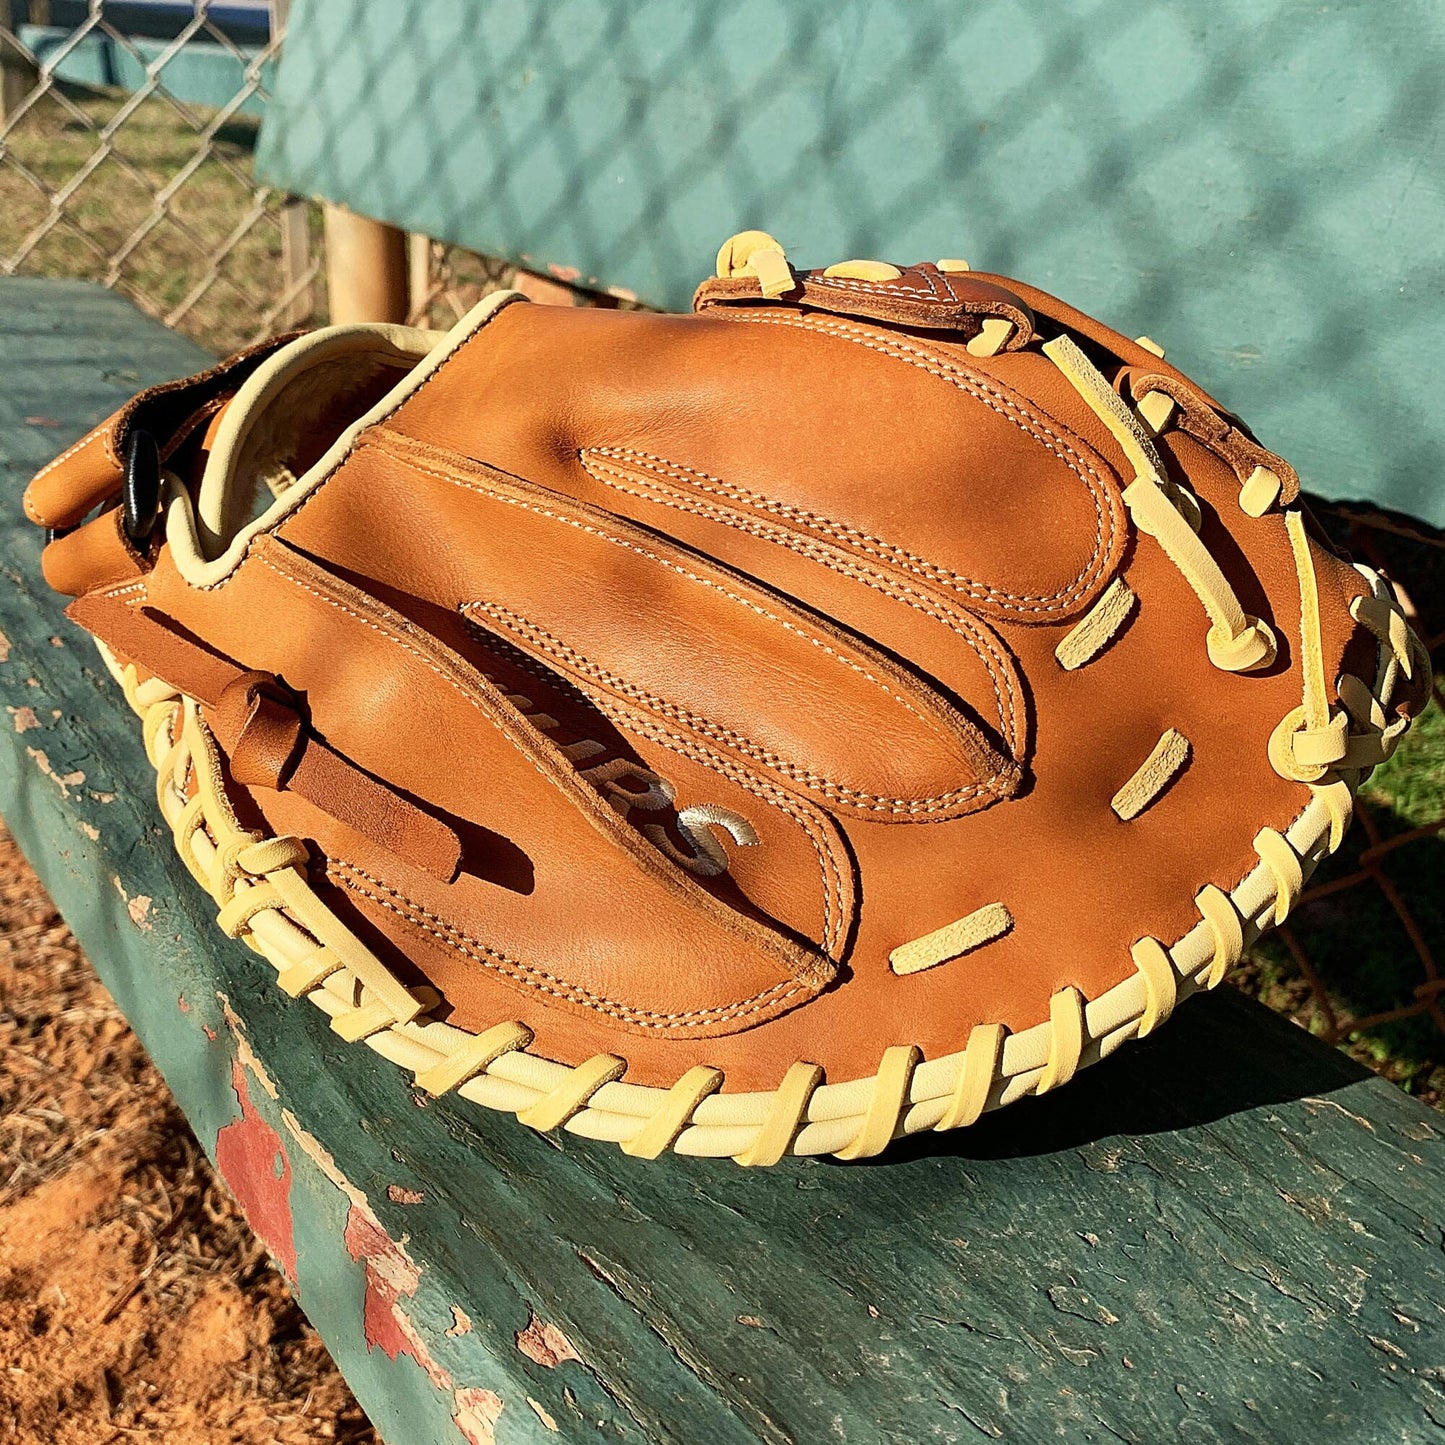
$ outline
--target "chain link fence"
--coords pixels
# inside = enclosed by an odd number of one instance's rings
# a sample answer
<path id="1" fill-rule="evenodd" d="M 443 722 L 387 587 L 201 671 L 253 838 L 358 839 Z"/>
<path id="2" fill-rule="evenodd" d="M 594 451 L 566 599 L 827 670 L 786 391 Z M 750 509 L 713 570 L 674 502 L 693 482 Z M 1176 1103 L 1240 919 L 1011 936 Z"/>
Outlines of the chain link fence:
<path id="1" fill-rule="evenodd" d="M 514 288 L 544 303 L 625 309 L 647 309 L 644 303 L 624 292 L 603 293 L 584 290 L 558 279 L 525 270 L 500 259 L 488 257 L 419 235 L 409 236 L 409 324 L 448 330 L 484 296 L 497 289 Z"/>
<path id="2" fill-rule="evenodd" d="M 222 351 L 278 329 L 308 323 L 322 314 L 319 211 L 313 205 L 254 184 L 251 161 L 259 120 L 285 29 L 285 0 L 185 0 L 0 0 L 0 275 L 62 275 L 99 281 L 129 297 L 146 312 Z"/>
<path id="3" fill-rule="evenodd" d="M 515 270 L 506 263 L 423 237 L 409 236 L 409 325 L 447 329 L 459 321 L 485 294 L 511 284 L 515 278 Z"/>
<path id="4" fill-rule="evenodd" d="M 283 329 L 327 321 L 322 212 L 318 204 L 255 184 L 252 160 L 261 116 L 284 37 L 287 0 L 0 0 L 0 275 L 66 276 L 98 281 L 219 353 Z M 570 295 L 564 284 L 532 276 L 504 263 L 416 235 L 410 239 L 410 319 L 413 324 L 449 327 L 487 292 L 515 283 L 549 301 Z M 618 304 L 615 298 L 577 295 L 578 301 Z"/>

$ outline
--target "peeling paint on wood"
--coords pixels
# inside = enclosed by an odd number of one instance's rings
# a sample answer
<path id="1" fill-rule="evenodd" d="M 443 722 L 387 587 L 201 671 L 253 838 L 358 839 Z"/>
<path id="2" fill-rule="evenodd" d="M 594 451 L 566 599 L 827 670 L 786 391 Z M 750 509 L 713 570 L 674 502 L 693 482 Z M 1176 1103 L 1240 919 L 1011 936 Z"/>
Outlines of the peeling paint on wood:
<path id="1" fill-rule="evenodd" d="M 405 1240 L 391 1237 L 363 1193 L 340 1169 L 332 1153 L 285 1108 L 280 1117 L 304 1157 L 310 1160 L 321 1176 L 338 1189 L 348 1204 L 342 1235 L 348 1255 L 364 1269 L 361 1330 L 367 1351 L 377 1350 L 393 1363 L 405 1356 L 413 1361 L 436 1390 L 449 1394 L 452 1422 L 465 1440 L 491 1441 L 490 1431 L 502 1409 L 501 1397 L 491 1391 L 469 1386 L 456 1387 L 452 1373 L 438 1361 L 428 1340 L 428 1328 L 418 1324 L 409 1306 L 423 1280 L 423 1272 L 409 1252 Z M 451 1325 L 440 1332 L 443 1339 L 455 1339 L 472 1332 L 472 1321 L 459 1306 L 451 1306 Z"/>
<path id="2" fill-rule="evenodd" d="M 152 925 L 148 917 L 153 901 L 149 895 L 138 895 L 131 897 L 127 892 L 119 876 L 113 874 L 112 883 L 125 905 L 127 915 L 135 926 L 147 932 L 151 931 Z"/>
<path id="3" fill-rule="evenodd" d="M 279 1091 L 276 1084 L 252 1048 L 241 1020 L 232 1008 L 226 995 L 218 991 L 216 996 L 222 1007 L 222 1016 L 234 1039 L 236 1060 L 253 1075 L 264 1091 L 273 1100 L 279 1099 Z"/>
<path id="4" fill-rule="evenodd" d="M 528 1396 L 526 1402 L 549 1432 L 557 1433 L 559 1428 L 555 1419 L 538 1401 Z"/>
<path id="5" fill-rule="evenodd" d="M 466 1388 L 456 1391 L 456 1410 L 453 1421 L 469 1445 L 495 1445 L 495 1426 L 502 1413 L 503 1405 L 502 1399 L 492 1391 L 474 1388 Z"/>
<path id="6" fill-rule="evenodd" d="M 516 1347 L 530 1359 L 550 1369 L 567 1360 L 581 1360 L 575 1348 L 565 1334 L 553 1324 L 538 1319 L 533 1313 L 527 1326 L 516 1334 Z"/>
<path id="7" fill-rule="evenodd" d="M 364 1331 L 369 1346 L 383 1350 L 393 1361 L 401 1354 L 411 1355 L 441 1389 L 449 1386 L 451 1380 L 435 1363 L 424 1341 L 420 1338 L 402 1302 L 414 1293 L 422 1275 L 405 1250 L 388 1235 L 367 1207 L 353 1204 L 347 1221 L 344 1238 L 351 1257 L 366 1268 Z"/>
<path id="8" fill-rule="evenodd" d="M 291 1208 L 291 1167 L 280 1135 L 256 1111 L 250 1099 L 246 1069 L 238 1058 L 232 1068 L 232 1086 L 241 1109 L 241 1119 L 219 1130 L 214 1151 L 216 1167 L 247 1218 L 251 1228 L 281 1266 L 289 1280 L 296 1281 L 297 1265 Z"/>
<path id="9" fill-rule="evenodd" d="M 85 782 L 85 775 L 84 771 L 74 770 L 61 775 L 52 766 L 46 751 L 28 746 L 26 752 L 40 772 L 56 784 L 64 798 L 70 798 L 72 788 L 77 788 Z"/>

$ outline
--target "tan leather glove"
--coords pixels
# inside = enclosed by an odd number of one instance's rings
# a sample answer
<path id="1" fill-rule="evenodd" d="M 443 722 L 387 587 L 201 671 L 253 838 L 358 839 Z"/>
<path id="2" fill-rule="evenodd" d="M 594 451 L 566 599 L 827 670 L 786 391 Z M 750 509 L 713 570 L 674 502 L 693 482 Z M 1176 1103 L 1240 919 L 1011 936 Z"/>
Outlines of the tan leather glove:
<path id="1" fill-rule="evenodd" d="M 378 325 L 334 328 L 253 348 L 203 376 L 144 393 L 34 480 L 25 506 L 51 530 L 45 573 L 105 647 L 138 712 L 180 855 L 219 905 L 221 925 L 271 962 L 282 987 L 417 1076 L 418 1085 L 655 1155 L 668 1148 L 768 1164 L 789 1152 L 871 1156 L 900 1134 L 969 1124 L 985 1109 L 1057 1086 L 1221 978 L 1261 929 L 1283 920 L 1315 863 L 1341 841 L 1358 781 L 1389 753 L 1428 691 L 1429 664 L 1385 581 L 1334 556 L 1299 503 L 1296 473 L 1159 355 L 1027 285 L 946 262 L 902 269 L 871 261 L 797 273 L 771 238 L 750 232 L 727 243 L 690 316 L 549 308 L 490 296 L 448 335 Z"/>

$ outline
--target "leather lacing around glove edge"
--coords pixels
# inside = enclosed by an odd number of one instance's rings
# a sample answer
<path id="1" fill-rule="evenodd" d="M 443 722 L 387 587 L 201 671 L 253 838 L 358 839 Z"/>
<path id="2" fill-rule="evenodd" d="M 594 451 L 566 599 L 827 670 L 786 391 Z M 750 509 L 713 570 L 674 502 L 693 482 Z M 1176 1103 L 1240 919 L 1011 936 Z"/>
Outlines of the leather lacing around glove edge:
<path id="1" fill-rule="evenodd" d="M 1142 424 L 1070 337 L 1061 334 L 1042 348 L 1114 436 L 1136 474 L 1122 494 L 1138 529 L 1157 540 L 1200 600 L 1211 622 L 1206 641 L 1212 663 L 1225 671 L 1252 671 L 1270 664 L 1277 644 L 1266 622 L 1246 615 L 1227 579 L 1199 534 L 1199 504 L 1192 494 L 1168 480 L 1158 452 Z M 1332 710 L 1326 680 L 1317 580 L 1302 512 L 1292 507 L 1283 513 L 1300 591 L 1301 611 L 1299 656 L 1303 703 L 1284 717 L 1270 740 L 1269 755 L 1275 770 L 1292 781 L 1318 783 L 1333 767 L 1368 768 L 1388 757 L 1409 719 L 1402 717 L 1388 724 L 1377 696 L 1391 697 L 1397 679 L 1381 677 L 1372 691 L 1362 680 L 1343 677 L 1337 690 L 1345 707 Z M 1411 678 L 1415 665 L 1413 636 L 1383 583 L 1369 573 L 1373 596 L 1357 598 L 1350 612 L 1389 648 L 1389 667 Z M 1352 714 L 1365 732 L 1352 738 L 1349 729 Z"/>
<path id="2" fill-rule="evenodd" d="M 1350 817 L 1354 773 L 1310 788 L 1311 801 L 1283 835 L 1266 828 L 1255 841 L 1260 862 L 1230 894 L 1209 884 L 1195 899 L 1201 921 L 1171 948 L 1145 938 L 1133 949 L 1137 972 L 1094 1000 L 1067 986 L 1051 997 L 1048 1020 L 1015 1034 L 995 1022 L 974 1025 L 961 1052 L 926 1060 L 914 1045 L 885 1048 L 877 1075 L 832 1084 L 817 1064 L 797 1060 L 774 1091 L 722 1095 L 722 1072 L 699 1064 L 668 1089 L 626 1083 L 623 1060 L 602 1053 L 573 1068 L 531 1054 L 532 1030 L 519 1021 L 503 1021 L 475 1036 L 427 1016 L 437 997 L 429 987 L 406 990 L 402 1010 L 386 997 L 398 982 L 308 889 L 306 847 L 291 837 L 266 840 L 240 829 L 221 786 L 214 745 L 195 705 L 155 678 L 144 680 L 106 655 L 132 706 L 144 716 L 147 751 L 157 771 L 157 795 L 182 857 L 221 907 L 223 927 L 271 963 L 283 990 L 320 1006 L 342 1038 L 364 1041 L 385 1058 L 413 1072 L 428 1093 L 453 1092 L 542 1128 L 561 1125 L 649 1158 L 670 1147 L 687 1154 L 732 1155 L 739 1163 L 768 1164 L 790 1152 L 867 1157 L 901 1134 L 967 1125 L 986 1109 L 1059 1086 L 1086 1064 L 1158 1025 L 1184 993 L 1218 984 L 1258 928 L 1283 921 L 1317 859 L 1338 847 Z M 1373 699 L 1376 708 L 1388 703 L 1393 661 L 1382 661 Z"/>
<path id="3" fill-rule="evenodd" d="M 1401 674 L 1410 678 L 1419 653 L 1385 583 L 1360 567 L 1371 590 L 1351 611 L 1382 642 L 1374 682 L 1344 676 L 1336 687 L 1342 702 L 1363 731 L 1340 742 L 1341 725 L 1330 712 L 1313 563 L 1299 512 L 1284 514 L 1301 587 L 1302 706 L 1283 720 L 1285 775 L 1310 784 L 1311 801 L 1284 833 L 1264 828 L 1254 842 L 1260 862 L 1231 893 L 1208 884 L 1195 899 L 1201 921 L 1171 948 L 1149 937 L 1133 946 L 1136 973 L 1092 1001 L 1071 985 L 1051 996 L 1048 1020 L 1013 1035 L 999 1023 L 979 1022 L 957 1054 L 926 1060 L 914 1044 L 884 1048 L 876 1075 L 829 1085 L 817 1064 L 796 1060 L 775 1090 L 723 1095 L 721 1070 L 694 1065 L 669 1089 L 626 1083 L 625 1061 L 606 1053 L 569 1067 L 528 1053 L 533 1031 L 520 1021 L 504 1021 L 475 1036 L 428 1017 L 435 991 L 418 987 L 392 1003 L 383 995 L 396 981 L 307 889 L 304 845 L 240 832 L 213 767 L 214 746 L 196 708 L 165 685 L 122 668 L 127 698 L 146 718 L 147 749 L 157 769 L 161 804 L 183 857 L 221 905 L 223 926 L 273 963 L 284 990 L 312 998 L 344 1038 L 364 1040 L 434 1093 L 454 1090 L 542 1129 L 562 1125 L 649 1157 L 669 1147 L 765 1165 L 792 1151 L 866 1158 L 899 1134 L 967 1125 L 987 1108 L 1064 1084 L 1080 1066 L 1155 1028 L 1184 993 L 1218 983 L 1257 928 L 1282 922 L 1317 859 L 1340 845 L 1359 771 L 1388 755 L 1408 719 L 1385 722 Z M 1079 351 L 1079 379 L 1060 366 L 1119 439 L 1138 474 L 1124 497 L 1141 530 L 1157 538 L 1204 605 L 1223 658 L 1236 661 L 1261 639 L 1191 524 L 1198 503 L 1170 483 L 1144 429 Z M 182 782 L 195 770 L 199 789 L 189 798 Z"/>

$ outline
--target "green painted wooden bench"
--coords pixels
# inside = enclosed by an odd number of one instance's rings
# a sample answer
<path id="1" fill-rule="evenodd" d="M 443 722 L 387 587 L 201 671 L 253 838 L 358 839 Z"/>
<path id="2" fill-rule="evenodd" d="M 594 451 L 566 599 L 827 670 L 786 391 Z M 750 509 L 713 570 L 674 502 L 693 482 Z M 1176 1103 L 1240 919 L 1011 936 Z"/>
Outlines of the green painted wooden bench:
<path id="1" fill-rule="evenodd" d="M 1165 1441 L 1423 1442 L 1445 1433 L 1445 1131 L 1440 1117 L 1230 989 L 1192 999 L 1168 1028 L 1044 1099 L 1026 1101 L 962 1134 L 907 1143 L 876 1165 L 794 1159 L 766 1172 L 678 1157 L 647 1165 L 580 1138 L 539 1136 L 502 1117 L 417 1095 L 399 1070 L 328 1032 L 318 1011 L 283 998 L 251 953 L 223 937 L 160 824 L 135 722 L 85 637 L 65 621 L 38 574 L 39 537 L 20 515 L 19 490 L 33 470 L 140 386 L 198 367 L 204 356 L 109 293 L 80 283 L 0 280 L 0 557 L 0 812 L 169 1082 L 185 1114 L 390 1445 L 602 1439 L 729 1445 L 739 1442 Z"/>

